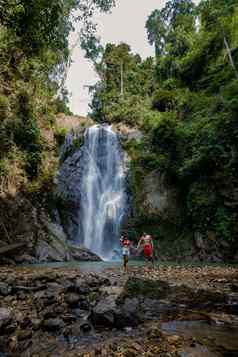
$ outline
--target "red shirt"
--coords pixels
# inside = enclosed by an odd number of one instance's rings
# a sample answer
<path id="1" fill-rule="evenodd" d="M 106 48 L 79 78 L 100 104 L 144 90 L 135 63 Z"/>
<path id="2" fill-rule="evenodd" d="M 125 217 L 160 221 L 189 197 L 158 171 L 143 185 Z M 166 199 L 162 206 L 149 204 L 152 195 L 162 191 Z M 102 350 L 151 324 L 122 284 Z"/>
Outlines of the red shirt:
<path id="1" fill-rule="evenodd" d="M 130 245 L 130 241 L 128 239 L 124 239 L 122 240 L 121 241 L 121 242 L 124 248 L 125 247 L 129 247 Z"/>

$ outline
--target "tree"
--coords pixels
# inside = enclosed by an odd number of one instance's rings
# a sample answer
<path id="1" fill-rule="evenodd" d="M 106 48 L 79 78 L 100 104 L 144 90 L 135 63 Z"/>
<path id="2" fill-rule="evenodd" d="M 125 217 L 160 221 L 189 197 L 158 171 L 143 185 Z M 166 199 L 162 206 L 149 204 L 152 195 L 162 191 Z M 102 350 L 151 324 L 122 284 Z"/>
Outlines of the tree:
<path id="1" fill-rule="evenodd" d="M 150 45 L 154 45 L 155 47 L 155 53 L 156 61 L 159 56 L 160 56 L 164 54 L 164 47 L 165 41 L 166 29 L 162 12 L 159 10 L 154 10 L 150 16 L 149 17 L 146 23 L 147 34 Z"/>
<path id="2" fill-rule="evenodd" d="M 73 27 L 74 21 L 80 21 L 82 30 L 80 35 L 81 43 L 91 54 L 96 41 L 95 32 L 96 25 L 92 21 L 92 16 L 95 11 L 108 11 L 115 2 L 111 0 L 0 0 L 0 137 L 0 186 L 3 175 L 10 175 L 12 163 L 15 159 L 20 168 L 18 172 L 25 174 L 31 179 L 38 176 L 44 168 L 44 161 L 48 156 L 47 141 L 43 136 L 46 131 L 54 127 L 54 116 L 58 109 L 67 110 L 67 94 L 64 87 L 64 82 L 70 61 L 71 50 L 68 41 L 69 34 Z"/>
<path id="3" fill-rule="evenodd" d="M 218 27 L 218 37 L 220 34 L 231 66 L 237 79 L 238 79 L 238 73 L 233 57 L 232 53 L 232 49 L 229 43 L 228 34 L 229 30 L 226 28 L 230 26 L 227 23 L 227 17 L 233 15 L 235 8 L 238 5 L 236 0 L 221 1 L 217 2 L 213 0 L 208 1 L 202 1 L 199 7 L 201 18 L 202 25 L 209 31 L 214 31 L 214 28 Z"/>
<path id="4" fill-rule="evenodd" d="M 166 3 L 165 7 L 161 10 L 154 10 L 147 20 L 146 24 L 148 39 L 150 44 L 155 46 L 155 54 L 157 66 L 157 71 L 161 79 L 169 76 L 173 73 L 177 71 L 177 58 L 185 55 L 191 47 L 192 37 L 196 30 L 195 25 L 196 20 L 194 3 L 190 0 L 171 0 Z"/>
<path id="5" fill-rule="evenodd" d="M 101 60 L 94 65 L 101 81 L 94 86 L 90 88 L 93 93 L 93 99 L 91 107 L 92 108 L 94 117 L 101 121 L 106 119 L 110 110 L 116 112 L 120 106 L 127 105 L 129 96 L 134 96 L 134 103 L 136 100 L 140 101 L 140 97 L 151 94 L 151 87 L 153 86 L 154 64 L 151 58 L 144 61 L 141 60 L 140 56 L 131 52 L 130 46 L 124 43 L 118 44 L 120 45 L 107 44 L 103 52 Z"/>

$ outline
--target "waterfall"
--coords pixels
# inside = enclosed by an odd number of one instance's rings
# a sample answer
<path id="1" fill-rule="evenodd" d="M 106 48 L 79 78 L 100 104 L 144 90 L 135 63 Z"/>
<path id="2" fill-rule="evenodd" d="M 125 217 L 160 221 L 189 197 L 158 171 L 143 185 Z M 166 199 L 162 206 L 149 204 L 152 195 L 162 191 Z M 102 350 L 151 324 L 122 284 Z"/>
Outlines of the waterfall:
<path id="1" fill-rule="evenodd" d="M 80 224 L 78 236 L 78 241 L 104 259 L 112 259 L 114 250 L 119 249 L 119 240 L 120 228 L 125 214 L 126 208 L 127 198 L 125 190 L 125 176 L 123 164 L 123 153 L 117 136 L 108 125 L 95 125 L 86 130 L 80 167 L 81 167 L 80 194 Z"/>

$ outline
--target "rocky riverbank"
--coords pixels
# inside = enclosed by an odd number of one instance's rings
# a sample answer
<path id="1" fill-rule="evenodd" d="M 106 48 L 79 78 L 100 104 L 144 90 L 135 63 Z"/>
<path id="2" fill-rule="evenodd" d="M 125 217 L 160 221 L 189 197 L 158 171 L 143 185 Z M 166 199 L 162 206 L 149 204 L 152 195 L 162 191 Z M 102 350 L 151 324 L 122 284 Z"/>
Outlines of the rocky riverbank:
<path id="1" fill-rule="evenodd" d="M 189 348 L 208 348 L 205 342 L 195 342 L 192 337 L 163 331 L 163 323 L 174 321 L 202 321 L 209 326 L 222 324 L 238 331 L 238 268 L 217 268 L 210 267 L 199 268 L 163 267 L 159 269 L 133 268 L 128 276 L 121 275 L 117 268 L 106 270 L 102 273 L 83 273 L 75 269 L 50 269 L 38 270 L 2 268 L 0 287 L 0 350 L 3 356 L 120 356 L 181 356 L 180 352 Z M 215 344 L 211 347 L 216 356 L 225 356 L 227 349 L 231 348 L 230 352 L 238 354 L 238 346 L 219 346 Z"/>

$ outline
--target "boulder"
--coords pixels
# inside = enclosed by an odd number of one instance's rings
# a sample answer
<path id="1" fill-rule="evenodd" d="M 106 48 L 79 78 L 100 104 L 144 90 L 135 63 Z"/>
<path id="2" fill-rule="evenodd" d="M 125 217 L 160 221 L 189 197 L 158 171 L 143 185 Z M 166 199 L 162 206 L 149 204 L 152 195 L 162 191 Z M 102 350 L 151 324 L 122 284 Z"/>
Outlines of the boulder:
<path id="1" fill-rule="evenodd" d="M 66 303 L 71 307 L 76 307 L 78 305 L 80 298 L 80 296 L 78 294 L 74 293 L 70 293 L 66 295 L 64 300 L 65 300 Z"/>
<path id="2" fill-rule="evenodd" d="M 65 325 L 64 321 L 62 319 L 58 318 L 49 318 L 51 319 L 44 320 L 42 326 L 43 329 L 49 331 L 55 332 L 59 332 Z"/>
<path id="3" fill-rule="evenodd" d="M 80 261 L 101 261 L 102 259 L 94 253 L 90 251 L 90 250 L 83 246 L 79 246 L 71 245 L 70 248 L 70 253 L 73 260 Z"/>
<path id="4" fill-rule="evenodd" d="M 3 282 L 0 282 L 0 295 L 5 296 L 9 295 L 10 294 L 12 290 L 10 286 L 7 284 Z"/>
<path id="5" fill-rule="evenodd" d="M 22 255 L 18 256 L 15 257 L 15 260 L 17 264 L 37 264 L 38 262 L 37 258 L 31 255 L 24 253 Z"/>
<path id="6" fill-rule="evenodd" d="M 11 321 L 12 317 L 12 311 L 10 309 L 4 308 L 0 308 L 0 329 L 1 329 L 5 326 Z"/>
<path id="7" fill-rule="evenodd" d="M 92 314 L 92 318 L 93 324 L 101 326 L 106 326 L 110 327 L 114 326 L 115 322 L 115 316 L 118 312 L 118 309 L 117 309 L 115 296 L 111 295 L 110 295 L 101 299 L 94 308 Z"/>
<path id="8" fill-rule="evenodd" d="M 58 249 L 53 246 L 53 248 L 50 244 L 50 242 L 48 242 L 41 240 L 43 241 L 38 241 L 36 248 L 36 256 L 39 262 L 62 262 L 66 260 L 66 253 L 63 247 L 63 246 Z"/>
<path id="9" fill-rule="evenodd" d="M 139 324 L 140 320 L 139 303 L 139 299 L 135 298 L 129 299 L 131 298 L 126 298 L 122 306 L 120 306 L 120 317 L 116 322 L 117 327 L 121 328 L 127 326 L 136 326 Z"/>

